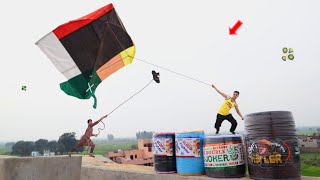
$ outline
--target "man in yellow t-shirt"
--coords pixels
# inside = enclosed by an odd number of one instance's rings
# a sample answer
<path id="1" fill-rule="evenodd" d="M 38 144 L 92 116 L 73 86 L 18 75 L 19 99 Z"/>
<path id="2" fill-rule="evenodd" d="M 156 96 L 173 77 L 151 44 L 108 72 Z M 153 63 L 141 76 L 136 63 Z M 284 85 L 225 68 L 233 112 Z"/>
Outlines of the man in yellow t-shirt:
<path id="1" fill-rule="evenodd" d="M 234 118 L 230 112 L 230 111 L 234 106 L 236 110 L 236 111 L 243 121 L 243 119 L 244 119 L 240 111 L 237 103 L 236 102 L 237 97 L 238 99 L 239 93 L 238 91 L 234 91 L 233 94 L 233 96 L 231 97 L 222 92 L 215 87 L 215 85 L 212 85 L 213 88 L 220 94 L 225 98 L 225 100 L 221 106 L 218 112 L 216 122 L 215 121 L 216 134 L 219 134 L 219 132 L 221 125 L 224 120 L 228 120 L 231 124 L 230 132 L 233 134 L 235 134 L 235 130 L 237 126 L 237 122 Z"/>

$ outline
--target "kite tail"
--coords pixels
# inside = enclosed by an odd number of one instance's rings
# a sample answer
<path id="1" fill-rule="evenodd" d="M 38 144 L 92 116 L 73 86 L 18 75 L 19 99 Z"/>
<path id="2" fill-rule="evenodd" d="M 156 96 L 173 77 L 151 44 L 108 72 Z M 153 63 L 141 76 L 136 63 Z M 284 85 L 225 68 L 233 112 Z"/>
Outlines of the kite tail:
<path id="1" fill-rule="evenodd" d="M 97 99 L 94 93 L 92 96 L 94 100 L 93 108 L 96 109 L 97 105 Z"/>

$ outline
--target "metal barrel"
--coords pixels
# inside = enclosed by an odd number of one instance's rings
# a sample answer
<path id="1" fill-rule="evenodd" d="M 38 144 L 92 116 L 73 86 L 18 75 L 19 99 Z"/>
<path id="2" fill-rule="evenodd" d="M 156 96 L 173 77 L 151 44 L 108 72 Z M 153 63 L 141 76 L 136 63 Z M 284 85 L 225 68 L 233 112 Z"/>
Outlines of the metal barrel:
<path id="1" fill-rule="evenodd" d="M 176 173 L 176 165 L 175 144 L 175 133 L 173 132 L 158 132 L 153 134 L 153 144 L 154 164 L 155 172 L 158 173 Z"/>
<path id="2" fill-rule="evenodd" d="M 242 137 L 239 135 L 222 135 L 220 136 L 206 136 L 204 140 L 203 152 L 204 156 L 204 165 L 207 176 L 215 178 L 237 178 L 244 177 L 246 172 L 244 149 L 242 141 Z"/>
<path id="3" fill-rule="evenodd" d="M 259 112 L 246 115 L 244 119 L 245 125 L 245 133 L 244 133 L 249 174 L 251 178 L 256 179 L 301 179 L 300 170 L 300 154 L 297 137 L 295 133 L 295 125 L 292 113 L 289 111 L 270 111 L 266 112 Z"/>

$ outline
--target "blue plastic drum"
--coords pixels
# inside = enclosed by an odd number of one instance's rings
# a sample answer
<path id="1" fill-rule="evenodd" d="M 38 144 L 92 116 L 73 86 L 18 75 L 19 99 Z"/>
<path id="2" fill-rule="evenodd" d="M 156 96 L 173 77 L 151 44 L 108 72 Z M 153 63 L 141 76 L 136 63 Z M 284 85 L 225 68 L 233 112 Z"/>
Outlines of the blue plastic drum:
<path id="1" fill-rule="evenodd" d="M 205 173 L 203 155 L 203 149 L 204 131 L 202 130 L 200 131 L 196 131 L 184 132 L 176 133 L 175 147 L 176 149 L 176 156 L 177 172 L 179 175 L 186 176 L 193 176 L 202 175 Z"/>

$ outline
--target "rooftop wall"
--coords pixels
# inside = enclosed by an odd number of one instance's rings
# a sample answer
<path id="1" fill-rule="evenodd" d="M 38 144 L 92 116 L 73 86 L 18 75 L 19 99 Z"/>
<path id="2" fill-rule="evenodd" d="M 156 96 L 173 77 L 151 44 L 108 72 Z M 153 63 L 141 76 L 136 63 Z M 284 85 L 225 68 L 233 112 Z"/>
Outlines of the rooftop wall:
<path id="1" fill-rule="evenodd" d="M 80 180 L 82 157 L 80 156 L 74 156 L 70 157 L 66 156 L 41 157 L 6 157 L 0 156 L 0 180 Z"/>

